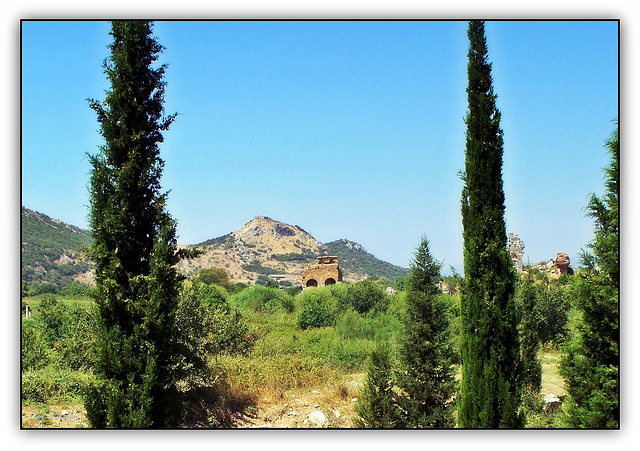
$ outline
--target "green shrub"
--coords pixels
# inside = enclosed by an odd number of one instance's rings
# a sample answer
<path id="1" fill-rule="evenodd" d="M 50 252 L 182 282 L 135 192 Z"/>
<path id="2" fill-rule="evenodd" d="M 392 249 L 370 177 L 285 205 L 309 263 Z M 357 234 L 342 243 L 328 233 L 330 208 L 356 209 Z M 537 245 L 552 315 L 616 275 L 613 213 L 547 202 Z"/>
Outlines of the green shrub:
<path id="1" fill-rule="evenodd" d="M 328 290 L 321 288 L 310 288 L 297 295 L 298 308 L 299 314 L 297 318 L 297 324 L 302 329 L 306 329 L 312 327 L 322 327 L 335 325 L 336 317 L 336 310 L 335 299 Z"/>
<path id="2" fill-rule="evenodd" d="M 372 321 L 368 320 L 351 308 L 340 315 L 336 322 L 336 331 L 340 337 L 346 340 L 357 339 L 373 339 L 375 335 L 374 329 Z"/>
<path id="3" fill-rule="evenodd" d="M 258 285 L 253 286 L 245 289 L 235 295 L 233 301 L 239 308 L 257 312 L 273 313 L 282 312 L 290 313 L 294 311 L 295 305 L 293 297 L 289 294 L 281 290 Z"/>
<path id="4" fill-rule="evenodd" d="M 60 292 L 61 295 L 66 296 L 87 296 L 91 293 L 91 289 L 88 285 L 77 282 L 72 282 L 63 288 Z"/>
<path id="5" fill-rule="evenodd" d="M 371 279 L 367 279 L 348 286 L 348 297 L 351 307 L 359 313 L 365 313 L 373 309 L 378 312 L 385 311 L 389 305 L 389 301 L 388 297 L 381 286 Z"/>
<path id="6" fill-rule="evenodd" d="M 42 282 L 44 283 L 37 284 L 33 287 L 33 291 L 35 295 L 46 294 L 55 294 L 59 291 L 57 286 L 53 283 L 47 282 Z"/>
<path id="7" fill-rule="evenodd" d="M 78 401 L 82 396 L 85 388 L 91 376 L 86 372 L 75 371 L 57 368 L 53 364 L 44 368 L 22 373 L 22 382 L 21 391 L 23 403 L 32 402 L 65 402 Z"/>
<path id="8" fill-rule="evenodd" d="M 37 370 L 43 368 L 51 362 L 51 356 L 52 350 L 45 340 L 43 330 L 39 324 L 31 322 L 30 324 L 23 322 L 21 330 L 21 359 L 22 371 Z"/>

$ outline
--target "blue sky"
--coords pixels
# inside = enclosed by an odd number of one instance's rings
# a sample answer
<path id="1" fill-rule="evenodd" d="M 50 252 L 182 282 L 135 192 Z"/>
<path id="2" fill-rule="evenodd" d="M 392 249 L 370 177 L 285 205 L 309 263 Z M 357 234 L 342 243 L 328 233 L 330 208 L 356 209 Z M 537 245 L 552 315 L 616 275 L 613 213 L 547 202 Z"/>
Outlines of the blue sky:
<path id="1" fill-rule="evenodd" d="M 178 222 L 180 243 L 196 243 L 234 231 L 259 214 L 302 227 L 324 243 L 343 238 L 355 240 L 380 259 L 406 267 L 423 235 L 429 239 L 433 256 L 448 266 L 462 267 L 459 170 L 464 166 L 464 116 L 466 112 L 466 21 L 341 21 L 319 22 L 157 21 L 153 32 L 166 49 L 160 61 L 167 64 L 166 113 L 179 113 L 160 150 L 166 163 L 162 187 L 170 191 L 168 209 Z M 565 251 L 577 266 L 579 253 L 593 237 L 593 227 L 584 210 L 590 193 L 603 193 L 603 168 L 609 162 L 603 144 L 615 127 L 612 120 L 618 116 L 618 23 L 614 21 L 487 21 L 486 35 L 504 134 L 504 174 L 508 231 L 517 233 L 526 244 L 524 259 L 537 264 Z M 101 142 L 96 117 L 85 99 L 103 99 L 107 84 L 102 67 L 110 40 L 108 22 L 23 21 L 22 25 L 22 205 L 81 227 L 87 227 L 89 163 L 85 153 L 96 153 Z"/>

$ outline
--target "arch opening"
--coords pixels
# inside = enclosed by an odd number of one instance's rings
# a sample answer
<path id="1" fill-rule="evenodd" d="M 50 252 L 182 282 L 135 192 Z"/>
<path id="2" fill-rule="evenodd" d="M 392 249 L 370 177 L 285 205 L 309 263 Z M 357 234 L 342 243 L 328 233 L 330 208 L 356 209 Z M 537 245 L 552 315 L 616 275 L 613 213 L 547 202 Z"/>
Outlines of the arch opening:
<path id="1" fill-rule="evenodd" d="M 327 278 L 325 282 L 325 285 L 331 285 L 336 284 L 336 280 L 333 278 Z"/>
<path id="2" fill-rule="evenodd" d="M 314 279 L 309 279 L 306 284 L 306 287 L 316 287 L 318 286 L 318 282 Z"/>

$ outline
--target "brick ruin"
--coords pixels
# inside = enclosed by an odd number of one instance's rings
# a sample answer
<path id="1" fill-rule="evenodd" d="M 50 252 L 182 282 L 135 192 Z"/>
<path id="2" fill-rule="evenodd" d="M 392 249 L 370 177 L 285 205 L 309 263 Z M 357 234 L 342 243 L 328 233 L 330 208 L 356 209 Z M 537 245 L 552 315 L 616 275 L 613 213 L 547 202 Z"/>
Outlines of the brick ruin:
<path id="1" fill-rule="evenodd" d="M 342 272 L 339 266 L 338 257 L 336 256 L 321 256 L 323 257 L 318 257 L 316 263 L 308 266 L 304 270 L 302 274 L 302 285 L 305 287 L 324 286 L 334 284 L 342 281 Z"/>

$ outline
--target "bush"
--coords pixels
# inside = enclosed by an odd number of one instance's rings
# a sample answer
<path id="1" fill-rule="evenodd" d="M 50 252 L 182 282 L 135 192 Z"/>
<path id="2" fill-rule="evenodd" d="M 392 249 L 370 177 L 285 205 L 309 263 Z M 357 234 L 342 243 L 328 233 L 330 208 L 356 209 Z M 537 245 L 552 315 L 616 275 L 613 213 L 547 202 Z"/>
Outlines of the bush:
<path id="1" fill-rule="evenodd" d="M 65 287 L 61 290 L 60 294 L 64 296 L 87 296 L 91 293 L 91 288 L 87 285 L 77 282 L 72 282 Z"/>
<path id="2" fill-rule="evenodd" d="M 389 303 L 388 297 L 381 286 L 371 279 L 367 279 L 348 286 L 348 297 L 351 307 L 359 313 L 363 314 L 373 309 L 378 312 L 386 311 Z"/>
<path id="3" fill-rule="evenodd" d="M 340 337 L 346 340 L 357 339 L 373 339 L 375 335 L 374 329 L 372 321 L 368 321 L 353 309 L 350 309 L 340 315 L 336 322 L 336 331 Z"/>
<path id="4" fill-rule="evenodd" d="M 54 284 L 49 282 L 42 282 L 44 283 L 37 284 L 33 287 L 33 291 L 35 295 L 48 294 L 55 294 L 59 292 L 57 285 Z"/>
<path id="5" fill-rule="evenodd" d="M 212 268 L 204 268 L 199 271 L 196 277 L 196 280 L 207 285 L 217 285 L 223 287 L 228 291 L 233 290 L 234 284 L 230 280 L 228 273 L 222 268 L 210 267 Z"/>
<path id="6" fill-rule="evenodd" d="M 299 314 L 297 318 L 297 323 L 300 328 L 304 330 L 310 327 L 317 327 L 334 326 L 336 319 L 336 309 L 335 300 L 329 291 L 322 288 L 309 288 L 297 296 Z"/>
<path id="7" fill-rule="evenodd" d="M 69 402 L 78 401 L 82 396 L 90 378 L 90 374 L 84 372 L 60 369 L 52 365 L 38 370 L 29 371 L 22 374 L 22 384 L 21 388 L 22 402 Z"/>
<path id="8" fill-rule="evenodd" d="M 274 313 L 280 312 L 291 313 L 295 310 L 295 305 L 293 297 L 283 291 L 276 288 L 271 288 L 258 285 L 254 285 L 241 291 L 241 292 L 234 296 L 234 303 L 240 308 L 250 310 L 255 312 Z"/>
<path id="9" fill-rule="evenodd" d="M 28 325 L 23 322 L 21 333 L 21 361 L 22 371 L 29 371 L 41 369 L 50 363 L 51 355 L 52 351 L 50 346 L 48 346 L 44 338 L 43 328 L 39 325 L 34 323 Z"/>

